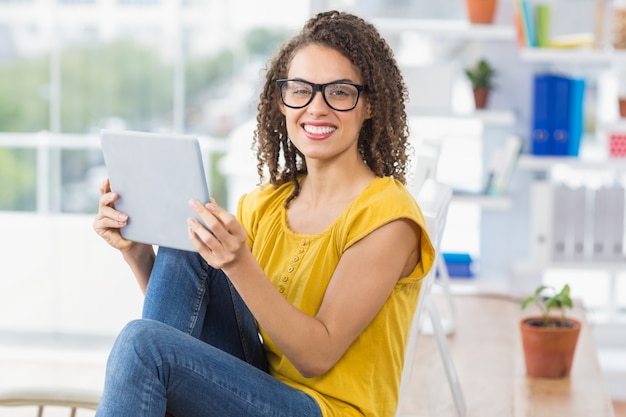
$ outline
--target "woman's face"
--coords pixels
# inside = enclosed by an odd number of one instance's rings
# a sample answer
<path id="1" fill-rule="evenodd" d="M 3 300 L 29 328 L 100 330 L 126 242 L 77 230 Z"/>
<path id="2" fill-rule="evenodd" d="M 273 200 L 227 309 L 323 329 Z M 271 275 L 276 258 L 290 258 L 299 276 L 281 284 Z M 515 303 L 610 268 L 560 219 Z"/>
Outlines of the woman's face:
<path id="1" fill-rule="evenodd" d="M 362 93 L 355 108 L 348 111 L 337 111 L 330 107 L 325 101 L 320 91 L 314 93 L 312 101 L 303 108 L 296 109 L 285 106 L 281 101 L 281 111 L 285 115 L 288 135 L 291 141 L 307 159 L 307 165 L 314 160 L 332 160 L 347 155 L 353 158 L 358 155 L 357 145 L 359 132 L 364 121 L 370 117 L 370 109 Z M 350 60 L 334 49 L 318 45 L 309 45 L 299 50 L 293 57 L 288 70 L 288 79 L 296 79 L 318 84 L 324 84 L 339 81 L 362 84 L 362 80 Z M 329 87 L 327 97 L 332 95 Z"/>

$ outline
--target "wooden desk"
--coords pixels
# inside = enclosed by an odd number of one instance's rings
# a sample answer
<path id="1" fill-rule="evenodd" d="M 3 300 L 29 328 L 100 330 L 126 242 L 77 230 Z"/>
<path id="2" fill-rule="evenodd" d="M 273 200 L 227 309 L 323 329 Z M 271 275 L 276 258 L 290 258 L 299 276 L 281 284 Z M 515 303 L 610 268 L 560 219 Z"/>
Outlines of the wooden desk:
<path id="1" fill-rule="evenodd" d="M 518 322 L 523 316 L 530 315 L 535 311 L 521 312 L 519 300 L 500 295 L 456 295 L 455 299 L 457 311 L 457 330 L 448 340 L 467 405 L 467 417 L 559 417 L 614 417 L 614 411 L 598 360 L 595 343 L 583 309 L 579 306 L 567 314 L 583 322 L 570 378 L 555 380 L 531 378 L 526 376 Z M 420 334 L 415 354 L 409 393 L 401 401 L 401 410 L 404 415 L 425 416 L 456 416 L 456 412 L 434 337 Z"/>

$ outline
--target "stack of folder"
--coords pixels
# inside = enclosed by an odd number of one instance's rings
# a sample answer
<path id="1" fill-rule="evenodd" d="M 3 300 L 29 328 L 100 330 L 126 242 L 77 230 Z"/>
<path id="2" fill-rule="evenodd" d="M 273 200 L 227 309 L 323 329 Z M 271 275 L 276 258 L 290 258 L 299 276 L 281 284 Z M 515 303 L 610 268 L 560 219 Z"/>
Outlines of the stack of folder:
<path id="1" fill-rule="evenodd" d="M 626 194 L 624 187 L 619 184 L 608 184 L 598 187 L 591 187 L 556 184 L 549 181 L 537 181 L 532 186 L 532 251 L 533 259 L 540 261 L 573 262 L 590 262 L 595 261 L 622 262 L 626 261 L 624 249 Z"/>
<path id="2" fill-rule="evenodd" d="M 578 156 L 579 149 L 584 127 L 584 102 L 585 80 L 581 78 L 575 78 L 560 74 L 546 73 L 539 73 L 534 75 L 533 86 L 533 96 L 531 113 L 532 119 L 531 133 L 532 143 L 532 154 L 537 155 L 564 156 Z"/>

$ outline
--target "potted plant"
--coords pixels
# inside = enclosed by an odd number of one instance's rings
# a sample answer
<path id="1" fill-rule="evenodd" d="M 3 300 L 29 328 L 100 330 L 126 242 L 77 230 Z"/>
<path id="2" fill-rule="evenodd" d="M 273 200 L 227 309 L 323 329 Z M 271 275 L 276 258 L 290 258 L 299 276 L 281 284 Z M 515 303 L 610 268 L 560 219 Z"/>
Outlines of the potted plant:
<path id="1" fill-rule="evenodd" d="M 521 320 L 520 325 L 527 375 L 535 377 L 556 378 L 567 377 L 570 373 L 579 333 L 582 325 L 580 321 L 566 317 L 565 310 L 574 306 L 570 297 L 570 287 L 566 284 L 558 293 L 551 287 L 542 285 L 537 288 L 533 295 L 524 299 L 521 304 L 522 310 L 532 305 L 537 306 L 541 312 L 541 316 L 528 317 Z M 557 317 L 551 313 L 557 309 L 560 313 Z"/>
<path id="2" fill-rule="evenodd" d="M 482 58 L 472 66 L 465 69 L 465 73 L 471 84 L 474 95 L 475 105 L 476 109 L 482 109 L 486 108 L 490 91 L 495 88 L 494 79 L 496 75 L 495 69 L 490 65 L 488 61 Z"/>

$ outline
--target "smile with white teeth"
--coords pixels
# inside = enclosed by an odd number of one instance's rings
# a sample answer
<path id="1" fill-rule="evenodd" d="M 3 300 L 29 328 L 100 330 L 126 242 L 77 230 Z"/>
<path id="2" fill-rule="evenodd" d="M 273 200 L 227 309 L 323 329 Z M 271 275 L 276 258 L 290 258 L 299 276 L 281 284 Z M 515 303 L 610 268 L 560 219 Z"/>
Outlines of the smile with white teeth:
<path id="1" fill-rule="evenodd" d="M 317 126 L 305 124 L 304 123 L 303 127 L 306 132 L 313 134 L 319 135 L 328 134 L 334 132 L 336 129 L 336 127 L 328 126 Z"/>

